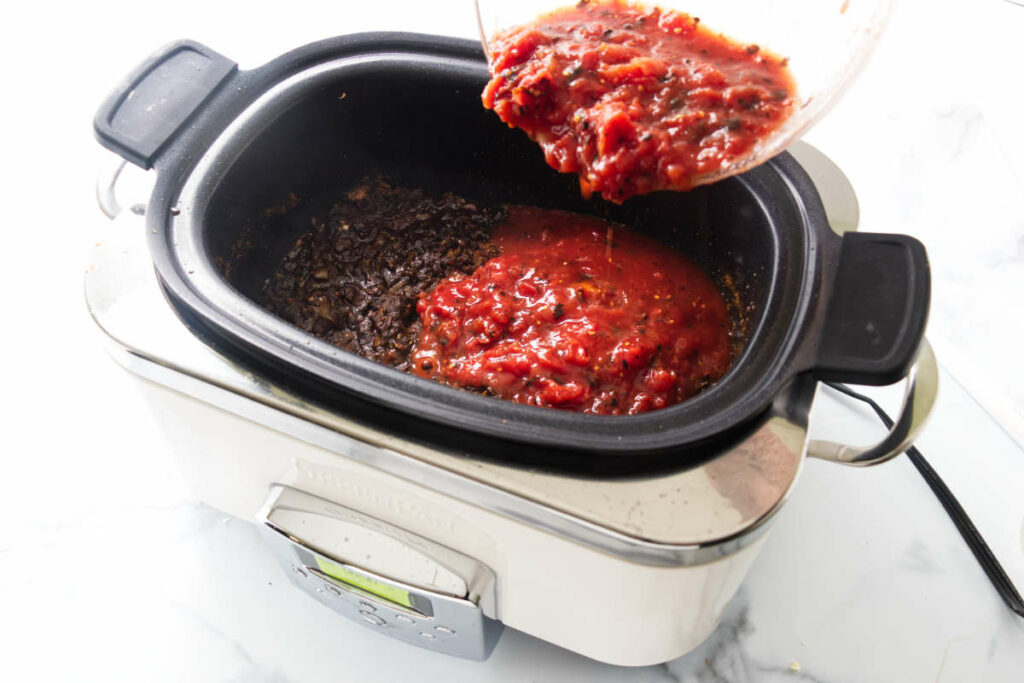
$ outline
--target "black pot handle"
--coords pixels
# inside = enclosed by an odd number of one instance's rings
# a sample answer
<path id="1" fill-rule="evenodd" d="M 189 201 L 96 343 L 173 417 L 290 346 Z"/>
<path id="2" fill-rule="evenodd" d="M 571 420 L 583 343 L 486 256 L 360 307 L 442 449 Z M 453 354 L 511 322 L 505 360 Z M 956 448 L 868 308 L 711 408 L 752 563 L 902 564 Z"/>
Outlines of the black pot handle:
<path id="1" fill-rule="evenodd" d="M 868 385 L 885 385 L 895 383 L 907 374 L 916 359 L 925 331 L 930 301 L 930 273 L 926 251 L 920 242 L 906 235 L 847 232 L 843 237 L 838 266 L 815 364 L 815 376 L 822 381 L 834 381 Z"/>
<path id="2" fill-rule="evenodd" d="M 237 70 L 237 63 L 194 41 L 184 40 L 166 46 L 138 66 L 103 102 L 94 119 L 95 134 L 102 145 L 142 168 L 149 169 L 168 144 L 227 78 Z"/>

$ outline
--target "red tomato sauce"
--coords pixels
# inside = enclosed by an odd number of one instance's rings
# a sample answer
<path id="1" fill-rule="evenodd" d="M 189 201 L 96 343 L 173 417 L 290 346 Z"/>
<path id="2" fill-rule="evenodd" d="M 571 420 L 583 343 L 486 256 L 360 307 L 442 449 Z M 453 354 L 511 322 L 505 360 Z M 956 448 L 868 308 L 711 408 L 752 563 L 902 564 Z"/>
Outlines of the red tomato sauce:
<path id="1" fill-rule="evenodd" d="M 533 24 L 512 29 L 496 37 L 489 45 L 491 78 L 482 96 L 483 103 L 511 126 L 521 128 L 543 148 L 548 164 L 560 172 L 578 173 L 584 197 L 599 192 L 604 198 L 618 203 L 632 196 L 662 189 L 687 190 L 696 177 L 723 169 L 782 124 L 792 111 L 795 89 L 784 60 L 754 45 L 741 45 L 702 26 L 699 19 L 676 11 L 640 7 L 620 0 L 584 0 L 576 5 L 538 18 Z"/>
<path id="2" fill-rule="evenodd" d="M 689 398 L 722 376 L 731 365 L 730 320 L 723 298 L 706 273 L 682 255 L 649 238 L 595 218 L 532 208 L 513 208 L 508 221 L 496 229 L 493 239 L 502 252 L 469 276 L 447 279 L 417 302 L 423 329 L 411 356 L 413 373 L 454 386 L 473 389 L 520 403 L 598 414 L 634 414 L 662 408 Z"/>

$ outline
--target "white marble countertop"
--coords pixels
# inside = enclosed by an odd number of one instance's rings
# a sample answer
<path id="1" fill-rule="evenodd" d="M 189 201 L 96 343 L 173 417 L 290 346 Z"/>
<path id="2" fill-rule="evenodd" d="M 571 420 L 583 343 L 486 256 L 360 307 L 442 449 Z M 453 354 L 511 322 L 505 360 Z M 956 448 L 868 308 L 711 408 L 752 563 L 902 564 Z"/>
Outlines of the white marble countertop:
<path id="1" fill-rule="evenodd" d="M 1024 670 L 1024 621 L 1006 609 L 927 487 L 905 457 L 869 471 L 811 462 L 721 626 L 699 650 L 660 667 L 625 669 L 605 666 L 510 630 L 485 664 L 460 661 L 402 645 L 337 617 L 292 589 L 250 525 L 206 507 L 188 494 L 131 378 L 105 357 L 80 297 L 87 247 L 102 236 L 105 223 L 94 206 L 92 180 L 101 156 L 90 135 L 91 115 L 106 89 L 141 58 L 168 40 L 190 36 L 252 67 L 308 40 L 363 29 L 403 29 L 472 37 L 476 31 L 468 0 L 437 3 L 225 3 L 182 0 L 169 7 L 126 2 L 36 4 L 6 26 L 0 48 L 5 66 L 7 267 L 1 270 L 3 305 L 12 321 L 2 338 L 7 405 L 0 444 L 0 677 L 14 681 L 403 681 L 412 679 L 470 681 L 1017 681 Z M 1024 583 L 1024 365 L 1016 355 L 1024 339 L 1018 296 L 1024 289 L 1024 136 L 1017 44 L 1024 33 L 1024 8 L 999 0 L 942 4 L 900 1 L 875 59 L 841 104 L 807 138 L 838 162 L 851 179 L 861 200 L 862 229 L 914 233 L 929 247 L 936 285 L 930 334 L 944 368 L 942 396 L 920 447 L 964 503 L 1020 588 Z M 823 395 L 815 413 L 815 431 L 865 440 L 876 424 L 862 411 Z M 957 48 L 920 58 L 951 38 Z"/>

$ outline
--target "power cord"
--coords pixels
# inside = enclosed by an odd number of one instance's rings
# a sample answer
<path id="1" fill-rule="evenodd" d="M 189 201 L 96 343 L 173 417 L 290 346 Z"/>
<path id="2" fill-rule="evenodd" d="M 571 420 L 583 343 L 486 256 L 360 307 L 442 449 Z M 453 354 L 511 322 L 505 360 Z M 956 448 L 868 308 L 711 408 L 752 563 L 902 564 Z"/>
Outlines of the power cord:
<path id="1" fill-rule="evenodd" d="M 934 493 L 1004 602 L 1014 612 L 1019 616 L 1024 617 L 1024 600 L 979 532 L 953 494 L 915 445 L 905 452 Z M 859 393 L 840 383 L 826 382 L 827 386 L 845 395 L 868 404 L 888 429 L 893 426 L 893 421 L 877 402 L 869 397 Z"/>

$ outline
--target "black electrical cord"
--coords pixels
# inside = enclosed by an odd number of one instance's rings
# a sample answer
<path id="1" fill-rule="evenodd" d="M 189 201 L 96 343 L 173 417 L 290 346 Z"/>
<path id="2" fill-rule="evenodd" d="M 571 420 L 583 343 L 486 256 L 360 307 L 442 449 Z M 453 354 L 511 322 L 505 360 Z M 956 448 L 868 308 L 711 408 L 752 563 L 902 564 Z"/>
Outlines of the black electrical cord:
<path id="1" fill-rule="evenodd" d="M 951 491 L 917 448 L 912 446 L 906 452 L 911 461 L 935 494 L 1000 596 L 1011 610 L 1024 618 L 1024 600 L 985 541 Z M 872 399 L 851 389 L 841 383 L 825 382 L 826 385 L 843 394 L 868 404 L 888 429 L 893 426 L 893 421 L 883 409 Z"/>

